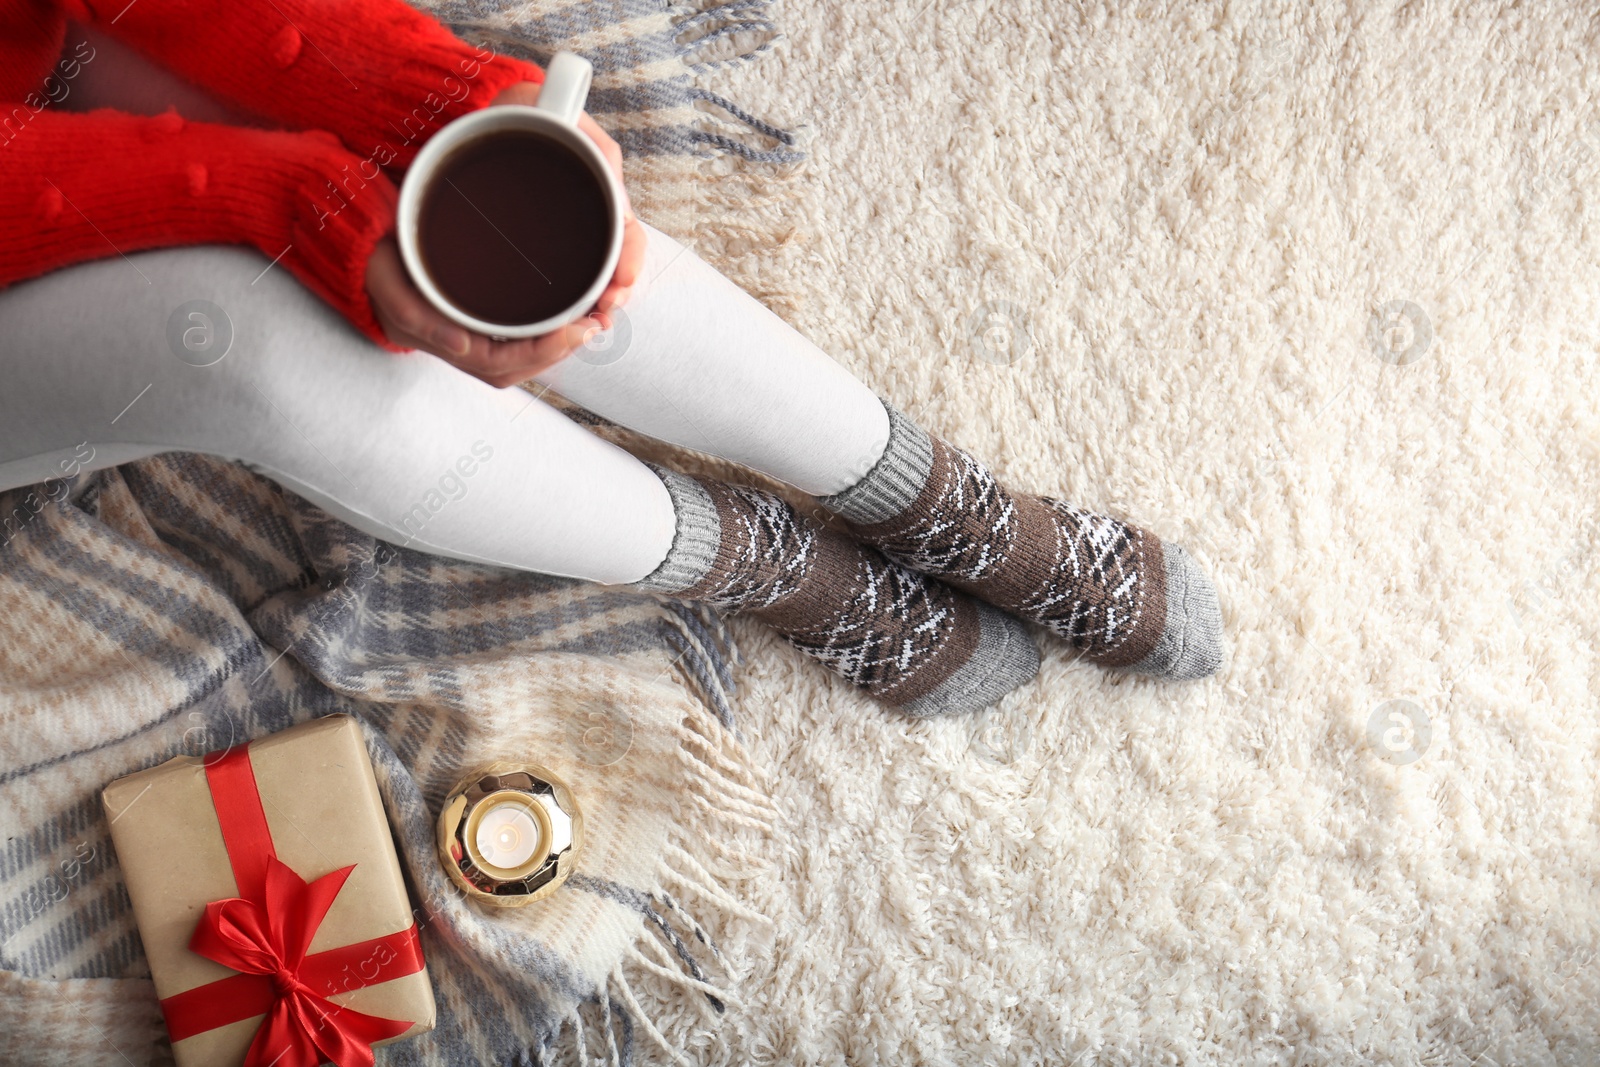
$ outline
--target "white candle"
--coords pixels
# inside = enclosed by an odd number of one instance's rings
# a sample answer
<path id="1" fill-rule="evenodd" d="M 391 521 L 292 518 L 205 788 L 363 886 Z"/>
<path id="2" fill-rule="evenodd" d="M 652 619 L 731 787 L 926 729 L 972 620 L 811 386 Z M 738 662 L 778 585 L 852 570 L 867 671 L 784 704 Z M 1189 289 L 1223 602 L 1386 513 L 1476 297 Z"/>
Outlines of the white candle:
<path id="1" fill-rule="evenodd" d="M 510 870 L 523 866 L 539 849 L 542 835 L 539 826 L 524 806 L 516 803 L 499 803 L 486 812 L 478 824 L 475 843 L 485 865 L 503 870 Z"/>

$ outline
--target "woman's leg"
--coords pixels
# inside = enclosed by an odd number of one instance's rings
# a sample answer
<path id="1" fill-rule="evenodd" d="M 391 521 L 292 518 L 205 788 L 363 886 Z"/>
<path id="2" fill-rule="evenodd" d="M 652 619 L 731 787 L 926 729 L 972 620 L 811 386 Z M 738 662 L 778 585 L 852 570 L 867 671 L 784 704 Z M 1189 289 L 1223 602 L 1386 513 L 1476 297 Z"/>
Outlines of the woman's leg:
<path id="1" fill-rule="evenodd" d="M 53 273 L 0 294 L 0 324 L 9 381 L 0 395 L 0 468 L 12 471 L 2 488 L 53 474 L 52 465 L 86 447 L 94 453 L 90 468 L 167 450 L 201 451 L 243 461 L 353 524 L 387 540 L 454 558 L 613 583 L 634 582 L 653 571 L 668 551 L 676 528 L 670 496 L 659 478 L 627 453 L 593 436 L 524 392 L 485 387 L 424 354 L 392 355 L 364 341 L 316 298 L 253 252 L 217 246 L 112 258 Z"/>
<path id="2" fill-rule="evenodd" d="M 1221 624 L 1216 594 L 1206 574 L 1181 548 L 1121 520 L 1085 512 L 1056 500 L 1008 491 L 976 458 L 932 436 L 887 405 L 783 321 L 676 242 L 652 229 L 643 281 L 605 343 L 569 359 L 540 377 L 543 383 L 602 416 L 649 435 L 753 467 L 822 498 L 823 505 L 846 519 L 853 534 L 909 568 L 928 573 L 1048 628 L 1098 662 L 1178 679 L 1205 676 L 1220 666 Z"/>
<path id="3" fill-rule="evenodd" d="M 608 419 L 652 437 L 736 462 L 818 496 L 840 492 L 859 482 L 883 454 L 889 438 L 889 421 L 883 404 L 872 391 L 776 315 L 673 239 L 647 225 L 649 244 L 640 283 L 612 330 L 537 378 L 558 393 Z"/>
<path id="4" fill-rule="evenodd" d="M 642 588 L 704 600 L 767 622 L 805 651 L 889 703 L 923 714 L 984 706 L 1032 675 L 1038 660 L 1028 637 L 1001 615 L 806 520 L 774 497 L 650 468 L 520 390 L 497 390 L 423 354 L 392 355 L 373 346 L 284 273 L 250 251 L 205 247 L 113 258 L 64 270 L 0 292 L 0 333 L 8 379 L 0 395 L 0 489 L 96 467 L 169 450 L 202 451 L 242 461 L 374 536 L 455 558 Z"/>

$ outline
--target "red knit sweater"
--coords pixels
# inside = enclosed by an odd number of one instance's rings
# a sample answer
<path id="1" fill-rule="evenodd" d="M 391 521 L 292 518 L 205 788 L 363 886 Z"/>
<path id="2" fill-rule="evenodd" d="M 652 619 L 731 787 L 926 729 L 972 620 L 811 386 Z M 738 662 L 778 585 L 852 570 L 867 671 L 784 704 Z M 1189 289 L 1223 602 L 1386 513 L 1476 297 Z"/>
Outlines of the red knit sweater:
<path id="1" fill-rule="evenodd" d="M 434 129 L 485 104 L 514 82 L 543 80 L 539 67 L 468 46 L 433 19 L 393 0 L 0 0 L 0 286 L 81 261 L 144 249 L 196 243 L 250 244 L 289 270 L 375 340 L 388 346 L 364 290 L 365 265 L 375 244 L 393 225 L 397 189 L 384 168 L 402 169 Z M 284 129 L 260 129 L 184 121 L 175 112 L 151 118 L 104 109 L 84 114 L 62 113 L 51 104 L 87 56 L 61 56 L 67 18 L 103 29 L 221 101 Z"/>

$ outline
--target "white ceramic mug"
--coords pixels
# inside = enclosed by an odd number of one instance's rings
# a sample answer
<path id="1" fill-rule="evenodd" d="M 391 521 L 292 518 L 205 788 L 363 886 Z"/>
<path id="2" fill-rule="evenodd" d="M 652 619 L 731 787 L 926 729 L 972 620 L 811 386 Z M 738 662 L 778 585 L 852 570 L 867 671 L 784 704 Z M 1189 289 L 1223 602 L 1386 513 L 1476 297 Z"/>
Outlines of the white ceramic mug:
<path id="1" fill-rule="evenodd" d="M 401 185 L 397 214 L 397 238 L 402 257 L 413 282 L 434 307 L 464 328 L 500 339 L 531 337 L 551 332 L 588 312 L 610 281 L 620 256 L 624 229 L 622 188 L 596 144 L 576 127 L 592 81 L 592 64 L 571 52 L 557 53 L 547 67 L 536 105 L 492 105 L 456 119 L 435 133 L 417 154 Z M 604 193 L 611 222 L 609 246 L 600 271 L 579 299 L 561 311 L 538 322 L 511 325 L 482 321 L 454 305 L 429 278 L 419 247 L 419 211 L 440 165 L 457 148 L 479 138 L 509 130 L 529 130 L 557 141 L 573 151 L 589 167 Z"/>

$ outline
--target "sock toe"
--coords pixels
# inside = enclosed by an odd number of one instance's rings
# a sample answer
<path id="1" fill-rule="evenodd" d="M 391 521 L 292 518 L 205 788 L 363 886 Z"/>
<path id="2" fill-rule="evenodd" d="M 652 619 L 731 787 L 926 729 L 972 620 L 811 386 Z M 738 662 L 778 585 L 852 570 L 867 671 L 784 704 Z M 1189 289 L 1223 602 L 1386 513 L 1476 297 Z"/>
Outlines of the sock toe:
<path id="1" fill-rule="evenodd" d="M 1037 648 L 1030 634 L 1019 620 L 982 602 L 974 602 L 978 610 L 980 630 L 979 644 L 967 661 L 934 690 L 911 702 L 899 705 L 901 710 L 919 718 L 982 710 L 992 706 L 1011 691 L 1033 679 L 1038 671 L 1040 662 Z"/>
<path id="2" fill-rule="evenodd" d="M 1181 546 L 1162 542 L 1166 587 L 1166 620 L 1163 632 L 1151 652 L 1128 669 L 1136 672 L 1177 680 L 1199 679 L 1215 673 L 1222 663 L 1222 624 L 1220 606 L 1214 585 L 1201 567 Z"/>

